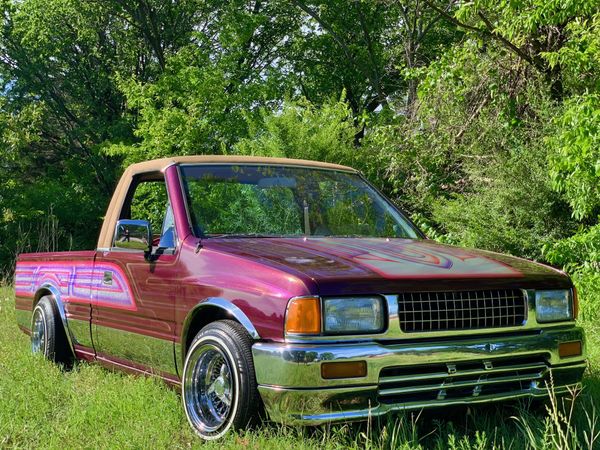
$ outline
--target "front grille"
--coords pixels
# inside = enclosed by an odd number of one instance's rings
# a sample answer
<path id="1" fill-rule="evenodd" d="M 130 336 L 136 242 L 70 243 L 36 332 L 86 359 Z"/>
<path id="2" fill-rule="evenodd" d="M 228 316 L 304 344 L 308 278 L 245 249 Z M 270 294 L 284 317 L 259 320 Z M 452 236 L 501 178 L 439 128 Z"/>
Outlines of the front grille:
<path id="1" fill-rule="evenodd" d="M 493 359 L 477 361 L 462 361 L 450 363 L 441 363 L 403 367 L 387 367 L 380 372 L 378 398 L 381 403 L 392 404 L 403 404 L 407 406 L 426 402 L 430 406 L 451 400 L 469 399 L 487 396 L 516 396 L 530 393 L 545 387 L 546 376 L 549 370 L 544 356 L 513 357 L 508 359 Z"/>
<path id="2" fill-rule="evenodd" d="M 406 293 L 398 295 L 398 311 L 401 328 L 403 332 L 418 332 L 460 330 L 490 328 L 519 326 L 524 324 L 527 313 L 526 300 L 522 290 L 518 289 L 506 289 L 502 290 L 488 290 L 445 292 L 426 292 Z"/>

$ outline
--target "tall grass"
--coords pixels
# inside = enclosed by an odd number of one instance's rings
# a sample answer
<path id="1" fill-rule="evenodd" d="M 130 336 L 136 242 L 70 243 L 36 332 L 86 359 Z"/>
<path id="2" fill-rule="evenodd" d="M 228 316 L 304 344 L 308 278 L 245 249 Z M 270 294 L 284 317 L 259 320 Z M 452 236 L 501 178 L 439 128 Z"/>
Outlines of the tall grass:
<path id="1" fill-rule="evenodd" d="M 64 372 L 52 364 L 30 353 L 28 338 L 16 328 L 14 316 L 14 297 L 10 288 L 0 288 L 0 448 L 186 448 L 309 449 L 453 449 L 592 448 L 599 446 L 598 432 L 600 424 L 596 405 L 600 404 L 599 353 L 592 352 L 591 368 L 584 381 L 584 391 L 573 394 L 575 403 L 552 401 L 545 408 L 531 407 L 525 403 L 489 407 L 465 408 L 399 415 L 366 423 L 322 426 L 317 428 L 286 427 L 270 424 L 233 434 L 218 442 L 202 443 L 190 430 L 181 408 L 179 395 L 157 380 L 109 372 L 95 365 L 80 363 L 72 371 Z M 593 332 L 589 334 L 588 349 L 598 346 L 600 340 Z M 589 331 L 594 326 L 585 324 Z"/>
<path id="2" fill-rule="evenodd" d="M 0 283 L 2 283 L 2 279 L 8 279 L 12 278 L 13 272 L 18 255 L 22 253 L 31 252 L 52 252 L 60 250 L 71 250 L 73 247 L 73 237 L 61 225 L 57 216 L 54 211 L 54 205 L 50 205 L 46 211 L 40 212 L 40 216 L 35 220 L 18 221 L 13 235 L 14 241 L 2 250 L 7 250 L 7 257 L 0 259 Z"/>

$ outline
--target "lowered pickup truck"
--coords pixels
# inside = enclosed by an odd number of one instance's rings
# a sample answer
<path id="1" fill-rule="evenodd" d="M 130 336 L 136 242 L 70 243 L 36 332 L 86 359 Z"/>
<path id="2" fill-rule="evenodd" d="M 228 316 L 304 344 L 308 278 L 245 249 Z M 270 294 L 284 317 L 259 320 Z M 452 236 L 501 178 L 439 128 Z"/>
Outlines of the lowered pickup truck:
<path id="1" fill-rule="evenodd" d="M 156 160 L 133 165 L 125 171 L 108 208 L 96 250 L 19 255 L 15 278 L 18 326 L 31 335 L 32 350 L 65 365 L 76 359 L 95 361 L 107 367 L 153 375 L 181 387 L 183 406 L 192 428 L 204 439 L 216 439 L 232 428 L 244 427 L 264 407 L 271 420 L 309 425 L 342 420 L 363 420 L 395 411 L 548 396 L 548 382 L 557 394 L 579 384 L 585 368 L 583 330 L 576 325 L 577 297 L 571 280 L 563 273 L 543 265 L 490 252 L 458 248 L 429 241 L 401 212 L 352 168 L 310 161 L 246 157 L 196 156 Z"/>

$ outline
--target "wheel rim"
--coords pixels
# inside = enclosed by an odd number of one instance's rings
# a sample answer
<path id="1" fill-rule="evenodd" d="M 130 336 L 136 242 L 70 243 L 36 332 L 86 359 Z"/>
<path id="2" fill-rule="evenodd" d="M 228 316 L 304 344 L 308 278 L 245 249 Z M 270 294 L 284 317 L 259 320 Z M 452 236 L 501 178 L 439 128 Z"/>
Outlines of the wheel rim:
<path id="1" fill-rule="evenodd" d="M 46 326 L 44 314 L 40 308 L 36 308 L 33 315 L 32 324 L 32 334 L 31 336 L 32 352 L 37 353 L 44 353 L 46 344 Z"/>
<path id="2" fill-rule="evenodd" d="M 192 424 L 201 432 L 209 434 L 216 432 L 225 424 L 229 417 L 231 411 L 234 394 L 232 370 L 228 359 L 221 349 L 211 344 L 205 344 L 195 349 L 189 359 L 185 376 L 185 404 Z"/>

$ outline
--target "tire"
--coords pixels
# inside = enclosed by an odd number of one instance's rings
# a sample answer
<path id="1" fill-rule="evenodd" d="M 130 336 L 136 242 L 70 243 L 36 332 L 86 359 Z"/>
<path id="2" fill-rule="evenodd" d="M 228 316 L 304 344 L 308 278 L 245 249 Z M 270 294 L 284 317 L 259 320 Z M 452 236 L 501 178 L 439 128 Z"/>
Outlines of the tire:
<path id="1" fill-rule="evenodd" d="M 31 344 L 32 352 L 42 354 L 45 358 L 57 363 L 69 366 L 73 360 L 73 356 L 69 347 L 65 331 L 56 304 L 50 296 L 44 296 L 39 301 L 33 310 L 31 331 Z"/>
<path id="2" fill-rule="evenodd" d="M 257 388 L 251 349 L 252 341 L 248 333 L 239 323 L 229 320 L 224 320 L 211 323 L 206 326 L 194 337 L 186 356 L 183 370 L 182 385 L 182 395 L 183 405 L 188 421 L 194 430 L 202 439 L 211 440 L 220 438 L 231 429 L 243 429 L 259 415 L 260 399 Z"/>

